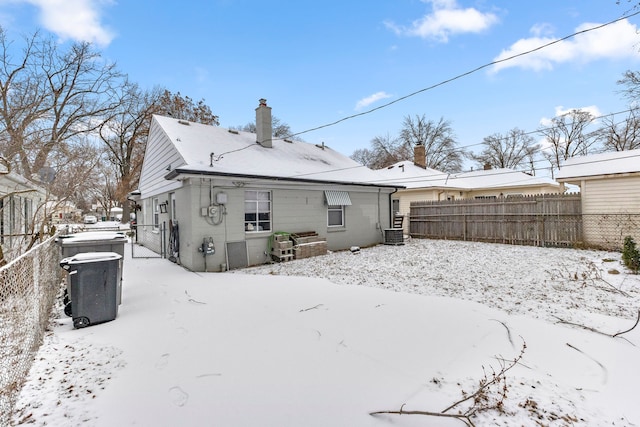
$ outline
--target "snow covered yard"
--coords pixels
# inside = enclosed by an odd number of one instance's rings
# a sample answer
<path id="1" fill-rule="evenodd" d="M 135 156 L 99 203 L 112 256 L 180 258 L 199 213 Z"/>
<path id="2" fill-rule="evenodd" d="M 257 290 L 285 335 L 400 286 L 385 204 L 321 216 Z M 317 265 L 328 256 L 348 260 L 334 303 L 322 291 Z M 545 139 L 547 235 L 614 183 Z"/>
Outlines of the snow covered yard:
<path id="1" fill-rule="evenodd" d="M 71 321 L 62 314 L 46 337 L 22 393 L 14 419 L 15 425 L 294 426 L 464 426 L 459 419 L 414 415 L 369 415 L 378 410 L 439 412 L 477 390 L 481 380 L 499 379 L 481 395 L 475 406 L 496 406 L 471 418 L 476 426 L 569 426 L 640 425 L 636 393 L 640 369 L 640 327 L 615 338 L 608 336 L 633 327 L 639 306 L 640 277 L 626 274 L 620 263 L 620 253 L 525 247 L 465 242 L 413 240 L 402 246 L 383 246 L 243 270 L 230 273 L 192 273 L 162 259 L 125 259 L 123 301 L 116 321 L 74 331 Z M 475 407 L 472 399 L 447 412 L 453 414 Z M 587 330 L 568 322 L 593 328 Z"/>
<path id="2" fill-rule="evenodd" d="M 596 313 L 635 320 L 640 306 L 640 277 L 626 274 L 620 253 L 599 251 L 550 248 L 442 240 L 411 239 L 403 246 L 391 246 L 381 245 L 356 252 L 349 251 L 330 253 L 324 256 L 261 266 L 234 271 L 239 274 L 257 274 L 288 275 L 326 278 L 335 284 L 362 285 L 397 291 L 433 296 L 443 296 L 473 301 L 514 314 L 521 314 L 554 322 L 557 317 L 582 321 L 585 313 Z"/>

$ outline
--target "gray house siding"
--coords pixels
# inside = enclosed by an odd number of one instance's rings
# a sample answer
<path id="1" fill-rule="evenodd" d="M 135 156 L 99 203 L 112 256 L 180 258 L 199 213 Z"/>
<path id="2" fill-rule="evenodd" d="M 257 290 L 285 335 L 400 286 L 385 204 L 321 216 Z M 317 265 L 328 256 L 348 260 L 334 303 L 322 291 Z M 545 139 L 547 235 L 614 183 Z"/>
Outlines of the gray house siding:
<path id="1" fill-rule="evenodd" d="M 157 215 L 160 224 L 169 224 L 169 218 L 176 219 L 179 229 L 179 262 L 192 271 L 221 271 L 226 266 L 256 265 L 270 261 L 269 238 L 276 232 L 315 232 L 326 241 L 328 250 L 340 250 L 355 246 L 366 246 L 382 243 L 384 229 L 390 226 L 390 194 L 397 190 L 396 186 L 366 184 L 378 177 L 361 165 L 327 147 L 277 140 L 269 147 L 255 143 L 255 135 L 244 132 L 232 132 L 216 127 L 158 116 L 154 116 L 143 164 L 137 198 L 143 210 L 139 216 L 138 234 L 157 239 L 160 234 L 153 225 Z M 340 193 L 332 194 L 338 204 L 345 204 L 343 225 L 329 226 L 325 191 L 348 192 L 349 198 Z M 247 205 L 245 197 L 246 190 L 270 192 L 270 218 L 265 217 L 261 207 L 266 203 L 258 193 Z M 215 252 L 206 257 L 200 249 L 204 239 L 212 240 Z M 332 223 L 340 223 L 340 210 L 331 209 Z M 230 243 L 235 247 L 233 259 L 228 261 L 226 251 Z M 253 212 L 245 218 L 245 204 L 251 208 L 253 202 Z M 243 255 L 238 243 L 246 245 L 247 255 Z M 169 212 L 163 213 L 157 208 L 166 204 Z M 217 199 L 224 192 L 224 201 Z M 264 222 L 270 219 L 270 227 Z"/>
<path id="2" fill-rule="evenodd" d="M 383 238 L 382 229 L 388 227 L 390 222 L 388 208 L 389 192 L 379 192 L 377 188 L 343 187 L 339 191 L 348 191 L 353 205 L 345 207 L 345 227 L 327 227 L 327 207 L 324 194 L 325 188 L 320 185 L 306 186 L 302 188 L 272 188 L 267 185 L 237 187 L 223 180 L 190 178 L 182 182 L 183 186 L 174 192 L 176 211 L 175 215 L 180 231 L 180 263 L 192 271 L 205 271 L 205 255 L 199 250 L 204 238 L 212 238 L 216 253 L 206 256 L 206 271 L 221 271 L 227 262 L 225 242 L 246 242 L 249 265 L 258 265 L 269 261 L 268 248 L 269 239 L 273 232 L 294 232 L 314 231 L 327 240 L 327 249 L 338 250 L 356 246 L 367 246 L 381 243 Z M 272 199 L 272 230 L 261 232 L 248 232 L 244 231 L 245 190 L 270 190 Z M 226 213 L 214 219 L 202 215 L 202 209 L 210 205 L 209 194 L 216 195 L 222 192 L 226 194 L 227 202 L 221 209 Z M 169 222 L 169 213 L 160 215 L 160 222 Z M 168 199 L 168 193 L 156 196 L 163 200 Z M 151 206 L 150 202 L 143 205 Z"/>

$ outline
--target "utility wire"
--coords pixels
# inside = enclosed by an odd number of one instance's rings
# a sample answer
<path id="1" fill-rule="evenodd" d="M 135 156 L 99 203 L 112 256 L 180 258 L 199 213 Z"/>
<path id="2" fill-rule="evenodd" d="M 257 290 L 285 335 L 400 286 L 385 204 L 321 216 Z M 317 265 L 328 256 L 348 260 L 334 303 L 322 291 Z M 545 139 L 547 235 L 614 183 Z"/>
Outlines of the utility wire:
<path id="1" fill-rule="evenodd" d="M 348 116 L 332 122 L 299 132 L 290 134 L 282 138 L 273 138 L 276 139 L 288 139 L 300 135 L 336 125 L 342 122 L 372 113 L 424 92 L 429 91 L 467 76 L 494 65 L 505 62 L 524 56 L 528 55 L 582 34 L 597 30 L 629 18 L 640 14 L 640 10 L 630 14 L 625 14 L 619 18 L 599 25 L 576 32 L 524 52 L 513 55 L 509 57 L 489 62 L 473 69 L 440 82 L 413 92 L 391 101 L 366 111 Z M 594 120 L 627 112 L 634 110 L 632 109 L 622 111 L 594 117 Z M 449 150 L 454 151 L 478 145 L 482 145 L 482 143 L 476 143 L 454 148 Z M 248 146 L 243 148 L 223 153 L 217 156 L 217 160 L 221 159 L 223 155 L 234 152 L 243 150 L 252 146 Z M 525 132 L 524 135 L 535 134 L 546 128 L 542 128 L 534 131 Z M 317 173 L 295 175 L 298 177 L 319 174 Z M 350 169 L 356 169 L 365 166 L 356 166 L 352 168 L 340 169 L 334 171 Z M 542 159 L 531 162 L 531 164 L 546 161 L 546 159 Z M 550 126 L 545 129 L 552 129 L 558 126 Z M 568 112 L 558 118 L 572 113 L 569 112 Z M 331 171 L 324 171 L 320 173 L 333 172 Z"/>
<path id="2" fill-rule="evenodd" d="M 289 138 L 318 130 L 336 125 L 342 122 L 366 115 L 385 108 L 421 93 L 431 90 L 467 76 L 494 65 L 512 60 L 538 51 L 576 36 L 600 29 L 626 19 L 640 14 L 640 10 L 600 25 L 582 30 L 563 37 L 524 52 L 519 53 L 506 58 L 501 59 L 490 62 L 463 73 L 403 96 L 399 98 L 363 112 L 347 116 L 335 121 L 286 136 L 285 138 Z"/>

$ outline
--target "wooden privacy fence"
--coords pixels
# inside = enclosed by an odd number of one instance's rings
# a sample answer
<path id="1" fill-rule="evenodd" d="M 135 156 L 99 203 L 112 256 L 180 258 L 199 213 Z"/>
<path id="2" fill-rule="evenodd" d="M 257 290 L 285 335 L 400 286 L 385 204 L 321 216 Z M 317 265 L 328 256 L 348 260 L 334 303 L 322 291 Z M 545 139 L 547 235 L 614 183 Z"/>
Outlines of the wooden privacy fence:
<path id="1" fill-rule="evenodd" d="M 410 206 L 409 225 L 409 233 L 411 237 L 495 242 L 522 245 L 568 247 L 581 244 L 583 240 L 581 205 L 581 198 L 579 194 L 547 194 L 543 195 L 473 199 L 465 200 L 412 202 Z"/>

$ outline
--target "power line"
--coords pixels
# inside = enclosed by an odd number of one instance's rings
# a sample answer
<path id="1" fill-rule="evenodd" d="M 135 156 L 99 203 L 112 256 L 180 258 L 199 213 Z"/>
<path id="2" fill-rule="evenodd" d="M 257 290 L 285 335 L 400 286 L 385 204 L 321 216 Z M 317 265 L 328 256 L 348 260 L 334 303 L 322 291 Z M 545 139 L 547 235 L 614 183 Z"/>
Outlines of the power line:
<path id="1" fill-rule="evenodd" d="M 421 93 L 431 90 L 467 76 L 494 65 L 512 60 L 541 50 L 553 45 L 582 34 L 597 30 L 637 15 L 640 14 L 640 10 L 628 15 L 624 15 L 612 21 L 579 31 L 534 48 L 530 50 L 513 55 L 509 57 L 493 61 L 477 67 L 471 70 L 442 81 L 433 85 L 423 88 L 381 105 L 363 112 L 347 116 L 332 122 L 286 136 L 285 138 L 289 138 L 336 125 L 342 122 L 366 115 L 385 108 Z"/>

